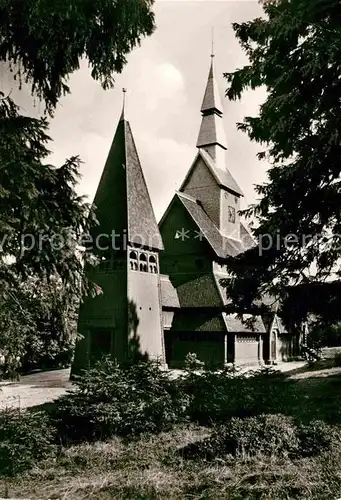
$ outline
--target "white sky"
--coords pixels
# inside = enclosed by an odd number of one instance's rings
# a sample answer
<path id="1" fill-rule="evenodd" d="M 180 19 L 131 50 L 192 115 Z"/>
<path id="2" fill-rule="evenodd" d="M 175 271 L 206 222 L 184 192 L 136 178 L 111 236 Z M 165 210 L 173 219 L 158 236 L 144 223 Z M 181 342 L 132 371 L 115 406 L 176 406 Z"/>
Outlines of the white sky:
<path id="1" fill-rule="evenodd" d="M 68 157 L 79 154 L 84 163 L 81 168 L 82 176 L 79 191 L 93 198 L 116 129 L 122 106 L 122 87 L 126 87 L 126 117 L 130 122 L 156 215 L 159 220 L 175 192 L 180 186 L 197 152 L 195 145 L 201 121 L 200 109 L 209 71 L 211 46 L 211 30 L 214 26 L 216 74 L 222 97 L 227 86 L 222 74 L 242 66 L 247 61 L 233 33 L 231 23 L 250 20 L 261 15 L 262 10 L 257 0 L 219 1 L 157 0 L 155 6 L 157 31 L 128 56 L 128 63 L 122 74 L 117 76 L 115 88 L 109 91 L 102 90 L 100 84 L 92 80 L 86 63 L 70 79 L 71 95 L 62 98 L 50 126 L 50 135 L 55 141 L 49 145 L 53 153 L 50 161 L 58 166 Z M 265 96 L 264 90 L 246 93 L 242 101 L 233 103 L 224 98 L 224 121 L 228 144 L 227 165 L 244 192 L 246 205 L 255 201 L 254 184 L 265 181 L 266 163 L 257 161 L 256 154 L 262 147 L 250 142 L 246 134 L 237 131 L 236 122 L 242 121 L 245 115 L 255 115 Z M 28 113 L 36 114 L 44 110 L 38 105 L 34 108 L 28 91 L 17 92 L 14 88 L 12 97 Z M 14 86 L 9 75 L 1 71 L 0 76 L 0 88 L 10 89 Z"/>

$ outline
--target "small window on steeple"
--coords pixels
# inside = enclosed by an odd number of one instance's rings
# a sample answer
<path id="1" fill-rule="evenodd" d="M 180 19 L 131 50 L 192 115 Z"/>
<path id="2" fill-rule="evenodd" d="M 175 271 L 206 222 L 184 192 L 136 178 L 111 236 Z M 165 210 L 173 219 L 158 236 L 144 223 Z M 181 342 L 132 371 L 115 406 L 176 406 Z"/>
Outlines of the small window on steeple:
<path id="1" fill-rule="evenodd" d="M 131 251 L 129 255 L 129 259 L 130 267 L 131 270 L 138 270 L 138 264 L 137 253 L 135 251 Z"/>
<path id="2" fill-rule="evenodd" d="M 158 270 L 157 269 L 157 261 L 155 256 L 154 255 L 150 255 L 149 258 L 149 270 L 152 274 L 153 273 L 157 274 Z"/>
<path id="3" fill-rule="evenodd" d="M 148 272 L 148 268 L 147 259 L 146 255 L 143 253 L 141 253 L 139 257 L 139 262 L 140 260 L 139 266 L 139 270 L 143 272 Z"/>
<path id="4" fill-rule="evenodd" d="M 232 223 L 235 223 L 236 221 L 236 211 L 234 207 L 228 206 L 228 221 Z"/>

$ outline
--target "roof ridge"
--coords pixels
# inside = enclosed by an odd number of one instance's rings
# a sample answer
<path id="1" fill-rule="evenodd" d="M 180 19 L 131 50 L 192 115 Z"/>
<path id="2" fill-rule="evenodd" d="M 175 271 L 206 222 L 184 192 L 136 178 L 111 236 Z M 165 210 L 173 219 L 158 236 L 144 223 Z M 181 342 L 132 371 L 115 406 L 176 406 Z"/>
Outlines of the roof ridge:
<path id="1" fill-rule="evenodd" d="M 198 148 L 199 154 L 203 160 L 213 176 L 218 185 L 230 190 L 242 196 L 244 196 L 242 191 L 237 182 L 228 168 L 223 169 L 217 166 L 215 160 L 211 156 L 205 149 L 200 147 Z M 223 181 L 219 176 L 219 171 L 225 176 L 230 176 L 229 183 Z"/>
<path id="2" fill-rule="evenodd" d="M 141 186 L 144 192 L 146 204 L 144 208 L 147 209 L 150 225 L 154 226 L 155 234 L 152 234 L 152 240 L 155 236 L 157 240 L 156 244 L 149 241 L 147 246 L 160 250 L 164 250 L 164 247 L 158 224 L 155 215 L 154 210 L 146 180 L 134 138 L 129 121 L 124 119 L 125 134 L 124 132 L 124 140 L 127 164 L 129 160 L 128 155 L 130 151 L 131 168 L 129 170 L 127 165 L 127 194 L 126 192 L 127 200 L 128 228 L 128 238 L 130 242 L 140 234 L 133 234 L 133 231 L 131 227 L 132 223 L 134 224 L 136 217 L 136 213 L 132 214 L 134 209 L 131 198 L 131 194 L 128 189 L 131 188 L 129 181 L 129 174 L 133 172 L 134 156 L 135 154 L 136 165 L 134 174 L 136 179 L 137 174 L 140 175 Z M 144 232 L 150 237 L 150 226 L 149 229 L 144 228 Z M 129 146 L 129 142 L 130 140 L 130 148 Z"/>
<path id="3" fill-rule="evenodd" d="M 198 200 L 194 198 L 190 195 L 188 195 L 188 194 L 181 191 L 175 191 L 177 195 L 179 195 L 189 200 L 190 201 L 192 201 L 196 203 L 196 204 L 200 204 L 201 205 L 199 201 L 200 200 Z"/>

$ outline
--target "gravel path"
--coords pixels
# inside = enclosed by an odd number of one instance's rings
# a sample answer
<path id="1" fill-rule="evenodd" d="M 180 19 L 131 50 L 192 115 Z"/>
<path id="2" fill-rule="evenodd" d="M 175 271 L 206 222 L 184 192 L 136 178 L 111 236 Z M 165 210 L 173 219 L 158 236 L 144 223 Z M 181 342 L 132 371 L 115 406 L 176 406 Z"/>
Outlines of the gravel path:
<path id="1" fill-rule="evenodd" d="M 0 383 L 0 409 L 8 407 L 16 408 L 20 407 L 23 408 L 40 405 L 45 403 L 50 402 L 64 394 L 71 386 L 71 382 L 69 381 L 70 369 L 57 370 L 46 372 L 40 372 L 24 376 L 17 382 L 6 382 Z"/>

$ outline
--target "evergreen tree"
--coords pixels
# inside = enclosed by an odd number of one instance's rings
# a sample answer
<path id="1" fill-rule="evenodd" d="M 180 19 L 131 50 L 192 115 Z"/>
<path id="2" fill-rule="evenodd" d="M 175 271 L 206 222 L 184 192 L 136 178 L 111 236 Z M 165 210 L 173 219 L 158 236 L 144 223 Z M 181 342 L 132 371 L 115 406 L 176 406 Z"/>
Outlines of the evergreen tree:
<path id="1" fill-rule="evenodd" d="M 340 189 L 341 151 L 341 3 L 337 0 L 278 0 L 274 2 L 263 2 L 264 17 L 240 24 L 232 24 L 235 33 L 250 62 L 242 68 L 225 75 L 229 83 L 227 94 L 230 100 L 238 99 L 246 89 L 267 88 L 267 97 L 256 117 L 247 117 L 237 127 L 265 148 L 257 156 L 270 162 L 267 183 L 255 187 L 261 199 L 244 213 L 252 219 L 253 231 L 259 245 L 230 262 L 232 276 L 229 291 L 242 311 L 248 308 L 256 297 L 260 298 L 265 291 L 277 296 L 285 296 L 288 285 L 325 280 L 333 271 L 340 275 L 338 263 L 341 247 L 341 193 Z"/>
<path id="2" fill-rule="evenodd" d="M 82 234 L 87 233 L 96 219 L 85 200 L 77 195 L 75 188 L 79 176 L 80 158 L 74 156 L 58 167 L 47 164 L 48 124 L 46 118 L 36 119 L 22 115 L 10 96 L 5 96 L 0 88 L 0 360 L 16 369 L 19 359 L 27 353 L 27 346 L 41 345 L 42 338 L 32 338 L 33 332 L 54 332 L 54 339 L 64 338 L 69 328 L 64 316 L 84 293 L 98 293 L 97 288 L 83 277 L 83 263 L 93 259 L 91 253 L 81 254 L 78 249 Z M 78 69 L 82 58 L 88 59 L 93 78 L 101 82 L 104 90 L 114 85 L 114 73 L 121 72 L 126 62 L 126 55 L 146 36 L 152 34 L 154 27 L 153 0 L 0 0 L 0 62 L 8 65 L 14 79 L 30 84 L 33 96 L 45 104 L 46 114 L 52 116 L 60 98 L 71 90 L 67 84 L 68 76 Z M 44 293 L 37 296 L 33 291 L 36 286 Z"/>

